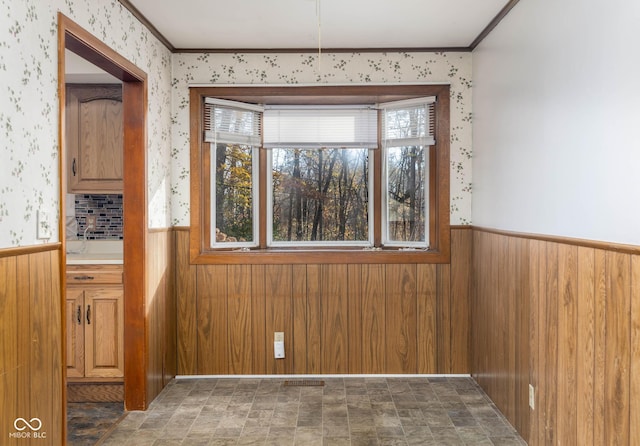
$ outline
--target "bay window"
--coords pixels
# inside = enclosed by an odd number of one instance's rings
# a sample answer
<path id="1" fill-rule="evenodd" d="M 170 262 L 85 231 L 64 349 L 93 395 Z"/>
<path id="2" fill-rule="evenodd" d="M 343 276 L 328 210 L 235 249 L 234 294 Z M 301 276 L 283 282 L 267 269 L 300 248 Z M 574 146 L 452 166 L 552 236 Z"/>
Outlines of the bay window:
<path id="1" fill-rule="evenodd" d="M 191 89 L 191 260 L 195 263 L 308 263 L 447 262 L 449 254 L 449 153 L 448 86 L 411 86 L 312 87 L 205 87 Z"/>

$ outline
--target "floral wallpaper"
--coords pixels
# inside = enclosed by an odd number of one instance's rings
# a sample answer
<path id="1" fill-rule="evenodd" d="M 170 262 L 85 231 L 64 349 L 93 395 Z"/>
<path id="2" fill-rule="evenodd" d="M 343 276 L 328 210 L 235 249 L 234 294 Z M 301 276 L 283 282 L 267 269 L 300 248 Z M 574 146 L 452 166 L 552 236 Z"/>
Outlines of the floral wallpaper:
<path id="1" fill-rule="evenodd" d="M 37 243 L 58 241 L 59 175 L 58 165 L 57 26 L 57 14 L 59 10 L 142 69 L 148 73 L 148 173 L 149 227 L 165 227 L 170 224 L 171 126 L 170 106 L 171 98 L 171 54 L 153 35 L 116 0 L 0 0 L 0 83 L 0 248 L 32 245 Z M 37 211 L 46 211 L 52 232 L 49 240 L 37 240 Z"/>
<path id="2" fill-rule="evenodd" d="M 451 90 L 451 224 L 471 224 L 471 161 L 472 151 L 471 106 L 471 53 L 458 52 L 444 53 L 403 52 L 399 53 L 344 53 L 310 54 L 226 54 L 206 53 L 172 54 L 172 148 L 171 203 L 172 225 L 189 226 L 189 136 L 188 85 L 193 84 L 332 84 L 450 83 Z"/>
<path id="3" fill-rule="evenodd" d="M 451 84 L 451 224 L 471 224 L 471 54 L 458 52 L 446 53 L 351 53 L 299 54 L 172 54 L 134 17 L 116 0 L 0 0 L 0 105 L 0 248 L 22 246 L 58 241 L 59 190 L 57 64 L 57 12 L 60 11 L 142 69 L 148 74 L 148 152 L 147 167 L 149 227 L 189 226 L 189 147 L 188 84 L 354 84 L 430 82 Z M 37 237 L 38 211 L 44 211 L 52 231 L 50 239 L 40 241 Z"/>

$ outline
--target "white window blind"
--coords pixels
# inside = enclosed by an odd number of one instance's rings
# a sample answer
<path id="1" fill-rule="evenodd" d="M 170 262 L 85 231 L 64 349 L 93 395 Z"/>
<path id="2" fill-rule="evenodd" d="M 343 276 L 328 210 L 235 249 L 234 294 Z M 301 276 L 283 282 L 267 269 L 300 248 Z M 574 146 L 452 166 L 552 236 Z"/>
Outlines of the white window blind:
<path id="1" fill-rule="evenodd" d="M 377 111 L 370 107 L 360 106 L 341 107 L 337 106 L 296 106 L 274 106 L 265 108 L 264 117 L 264 129 L 263 148 L 287 148 L 291 147 L 300 148 L 377 148 Z"/>
<path id="2" fill-rule="evenodd" d="M 205 98 L 204 122 L 205 138 L 205 142 L 259 146 L 261 142 L 261 117 L 262 107 L 257 105 L 225 100 L 210 98 Z"/>
<path id="3" fill-rule="evenodd" d="M 407 100 L 378 104 L 378 108 L 382 109 L 382 142 L 384 147 L 430 146 L 435 144 L 435 97 L 426 97 Z"/>

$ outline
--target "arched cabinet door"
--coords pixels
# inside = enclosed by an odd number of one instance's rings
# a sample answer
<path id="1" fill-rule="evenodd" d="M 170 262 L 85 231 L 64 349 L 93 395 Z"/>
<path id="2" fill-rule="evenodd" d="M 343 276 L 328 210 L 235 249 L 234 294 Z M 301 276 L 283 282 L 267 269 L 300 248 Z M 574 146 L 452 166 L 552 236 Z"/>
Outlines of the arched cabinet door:
<path id="1" fill-rule="evenodd" d="M 66 90 L 66 134 L 68 193 L 122 193 L 123 187 L 123 124 L 122 85 L 83 85 L 69 84 Z"/>

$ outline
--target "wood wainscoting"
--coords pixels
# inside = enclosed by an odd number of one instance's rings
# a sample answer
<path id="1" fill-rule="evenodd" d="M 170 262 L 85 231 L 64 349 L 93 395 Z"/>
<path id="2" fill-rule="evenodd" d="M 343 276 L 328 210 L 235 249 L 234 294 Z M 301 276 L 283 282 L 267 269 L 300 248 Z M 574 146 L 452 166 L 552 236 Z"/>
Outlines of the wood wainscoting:
<path id="1" fill-rule="evenodd" d="M 237 374 L 384 374 L 470 373 L 469 316 L 472 231 L 460 228 L 451 230 L 451 264 L 318 264 L 294 265 L 189 265 L 189 232 L 183 228 L 176 230 L 176 266 L 178 361 L 178 375 Z M 286 356 L 277 360 L 273 358 L 273 333 L 284 331 Z"/>
<path id="2" fill-rule="evenodd" d="M 600 244 L 573 240 L 544 239 L 475 228 L 473 232 L 474 295 L 472 305 L 472 367 L 474 377 L 530 445 L 574 444 L 579 445 L 631 445 L 640 442 L 640 289 L 640 248 Z M 535 409 L 529 409 L 528 383 L 535 387 Z"/>
<path id="3" fill-rule="evenodd" d="M 63 350 L 62 333 L 62 305 L 60 267 L 60 243 L 47 245 L 0 250 L 0 444 L 7 445 L 63 444 L 64 434 Z M 16 438 L 14 422 L 18 417 L 29 421 L 34 418 L 39 418 L 42 424 L 39 434 L 46 433 L 46 440 L 30 438 Z"/>
<path id="4" fill-rule="evenodd" d="M 173 230 L 167 228 L 163 229 L 150 229 L 147 235 L 147 296 L 146 306 L 147 322 L 148 361 L 146 370 L 147 382 L 147 401 L 151 402 L 176 374 L 176 294 L 174 286 L 174 241 Z"/>

